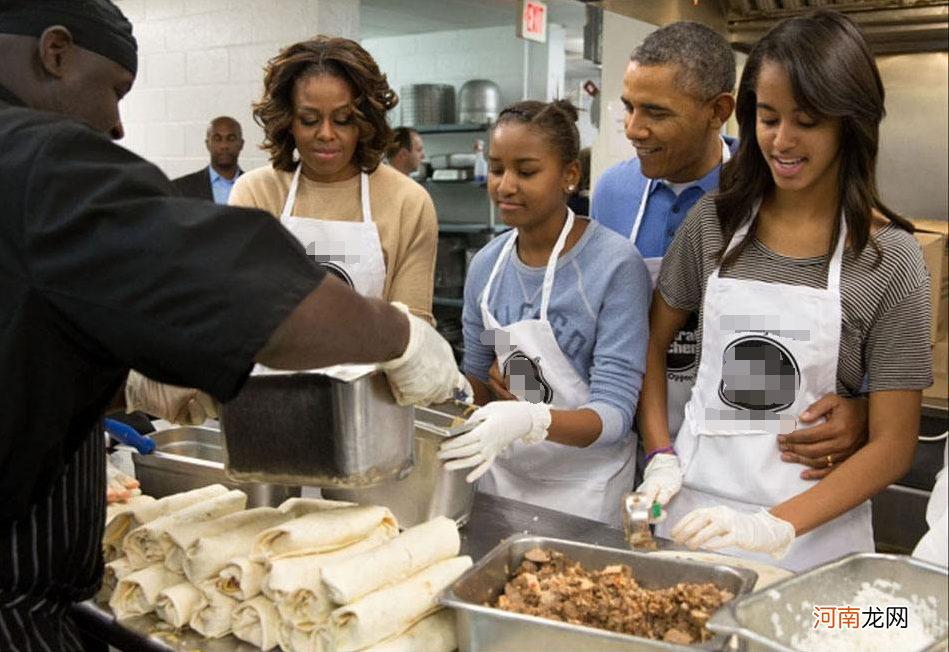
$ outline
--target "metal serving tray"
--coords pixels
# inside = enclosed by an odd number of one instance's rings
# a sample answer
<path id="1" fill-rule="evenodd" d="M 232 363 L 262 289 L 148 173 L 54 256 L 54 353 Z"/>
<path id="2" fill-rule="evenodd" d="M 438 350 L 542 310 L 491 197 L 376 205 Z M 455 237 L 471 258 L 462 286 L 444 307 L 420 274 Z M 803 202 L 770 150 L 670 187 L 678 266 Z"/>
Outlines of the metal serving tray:
<path id="1" fill-rule="evenodd" d="M 707 626 L 710 630 L 724 634 L 738 634 L 745 647 L 782 652 L 794 652 L 790 638 L 811 629 L 814 623 L 812 612 L 802 610 L 801 605 L 848 605 L 863 583 L 881 579 L 901 584 L 899 595 L 909 598 L 913 594 L 925 598 L 931 596 L 936 598 L 939 617 L 945 621 L 949 615 L 949 569 L 924 562 L 907 556 L 870 553 L 856 553 L 778 582 L 764 590 L 738 599 L 714 613 Z M 946 650 L 949 643 L 945 633 L 924 651 Z M 799 623 L 795 618 L 796 614 L 802 616 Z M 854 605 L 862 608 L 874 605 Z"/>
<path id="2" fill-rule="evenodd" d="M 153 453 L 144 455 L 134 452 L 132 456 L 137 476 L 144 493 L 158 498 L 216 483 L 244 491 L 248 496 L 248 507 L 277 506 L 288 498 L 300 495 L 300 487 L 271 484 L 233 482 L 224 472 L 222 439 L 220 431 L 206 427 L 179 427 L 160 431 L 149 435 L 155 441 L 156 447 Z"/>
<path id="3" fill-rule="evenodd" d="M 413 407 L 397 405 L 383 373 L 377 371 L 347 382 L 314 372 L 250 376 L 238 397 L 223 406 L 224 462 L 228 475 L 236 480 L 325 487 L 363 487 L 406 476 L 413 467 Z"/>
<path id="4" fill-rule="evenodd" d="M 559 551 L 591 570 L 614 564 L 629 565 L 637 581 L 646 588 L 663 588 L 682 582 L 704 583 L 711 582 L 739 596 L 750 591 L 758 576 L 753 571 L 670 558 L 658 558 L 642 553 L 544 537 L 517 535 L 505 540 L 467 571 L 438 597 L 440 603 L 456 610 L 458 641 L 460 651 L 495 652 L 518 650 L 537 650 L 571 652 L 587 651 L 624 652 L 630 650 L 693 651 L 697 649 L 718 650 L 724 646 L 727 637 L 717 636 L 704 643 L 691 646 L 679 645 L 495 609 L 484 605 L 495 601 L 526 552 L 537 547 Z"/>

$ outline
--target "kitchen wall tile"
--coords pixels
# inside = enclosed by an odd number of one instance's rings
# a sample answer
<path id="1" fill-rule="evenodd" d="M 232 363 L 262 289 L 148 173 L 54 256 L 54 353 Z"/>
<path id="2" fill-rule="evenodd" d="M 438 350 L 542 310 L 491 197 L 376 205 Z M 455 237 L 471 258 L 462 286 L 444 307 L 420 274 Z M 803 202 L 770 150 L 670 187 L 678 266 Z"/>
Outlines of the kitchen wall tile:
<path id="1" fill-rule="evenodd" d="M 268 43 L 263 45 L 241 46 L 229 48 L 229 72 L 228 81 L 233 82 L 256 82 L 261 90 L 262 88 L 264 69 L 269 59 L 277 55 L 280 50 L 280 46 Z"/>
<path id="2" fill-rule="evenodd" d="M 166 100 L 165 91 L 160 89 L 137 88 L 133 87 L 132 91 L 126 96 L 121 104 L 120 110 L 123 117 L 131 123 L 147 123 L 158 122 L 166 119 Z"/>
<path id="3" fill-rule="evenodd" d="M 229 77 L 228 50 L 223 48 L 197 51 L 187 53 L 187 84 L 192 85 L 223 83 L 227 82 Z"/>
<path id="4" fill-rule="evenodd" d="M 146 148 L 152 157 L 179 157 L 184 155 L 185 148 L 184 137 L 184 129 L 181 125 L 169 124 L 152 125 L 148 130 L 146 137 Z"/>
<path id="5" fill-rule="evenodd" d="M 117 0 L 117 5 L 126 17 L 135 24 L 145 19 L 145 0 Z"/>
<path id="6" fill-rule="evenodd" d="M 185 0 L 146 0 L 145 5 L 145 20 L 156 20 L 183 15 L 185 11 Z"/>
<path id="7" fill-rule="evenodd" d="M 186 58 L 184 53 L 163 53 L 146 54 L 140 57 L 140 69 L 144 68 L 147 76 L 144 80 L 140 79 L 137 82 L 151 88 L 158 87 L 180 86 L 186 84 Z"/>

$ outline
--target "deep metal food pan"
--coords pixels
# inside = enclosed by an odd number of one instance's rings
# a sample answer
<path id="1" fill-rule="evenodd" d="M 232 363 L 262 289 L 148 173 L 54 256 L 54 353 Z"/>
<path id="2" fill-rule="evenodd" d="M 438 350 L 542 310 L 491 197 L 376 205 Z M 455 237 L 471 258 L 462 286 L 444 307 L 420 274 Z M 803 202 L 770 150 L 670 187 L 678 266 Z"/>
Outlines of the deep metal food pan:
<path id="1" fill-rule="evenodd" d="M 417 428 L 415 434 L 415 463 L 412 472 L 404 479 L 386 481 L 373 487 L 361 489 L 323 489 L 323 495 L 328 498 L 386 506 L 395 515 L 401 527 L 406 528 L 425 522 L 437 516 L 445 516 L 454 520 L 460 526 L 468 522 L 475 494 L 475 484 L 466 482 L 465 478 L 470 469 L 446 470 L 442 461 L 436 458 L 443 437 Z"/>
<path id="2" fill-rule="evenodd" d="M 236 480 L 327 487 L 360 487 L 406 476 L 412 470 L 414 437 L 413 408 L 397 405 L 383 373 L 373 372 L 350 382 L 341 381 L 320 373 L 306 372 L 292 374 L 252 375 L 238 396 L 223 407 L 224 463 L 228 474 Z"/>
<path id="3" fill-rule="evenodd" d="M 914 595 L 924 599 L 935 597 L 937 615 L 945 622 L 949 615 L 949 570 L 907 556 L 870 553 L 857 553 L 772 584 L 765 590 L 737 599 L 714 614 L 707 625 L 709 629 L 718 633 L 739 635 L 746 647 L 784 652 L 795 652 L 791 644 L 792 636 L 803 634 L 814 627 L 813 609 L 815 605 L 844 606 L 850 604 L 863 583 L 880 579 L 898 584 L 901 588 L 894 594 L 908 599 Z M 944 631 L 925 651 L 946 650 L 949 642 Z M 875 605 L 850 605 L 865 608 Z"/>
<path id="4" fill-rule="evenodd" d="M 504 541 L 464 574 L 438 597 L 440 603 L 456 610 L 459 649 L 463 651 L 496 652 L 520 650 L 625 652 L 631 650 L 683 651 L 701 649 L 715 650 L 723 647 L 726 637 L 718 636 L 702 644 L 683 646 L 500 610 L 485 605 L 495 601 L 526 552 L 537 547 L 561 552 L 591 571 L 613 564 L 625 564 L 631 567 L 633 575 L 644 588 L 665 588 L 680 582 L 699 583 L 711 582 L 737 596 L 750 591 L 758 576 L 752 571 L 671 558 L 657 558 L 648 554 L 551 538 L 522 535 L 516 535 Z"/>
<path id="5" fill-rule="evenodd" d="M 439 447 L 446 437 L 451 436 L 458 427 L 455 423 L 456 418 L 463 418 L 469 406 L 459 401 L 450 401 L 445 403 L 415 408 L 415 463 L 412 472 L 404 479 L 387 481 L 373 487 L 361 489 L 327 489 L 322 492 L 326 497 L 368 504 L 377 504 L 390 508 L 402 527 L 411 527 L 441 515 L 451 518 L 460 526 L 468 521 L 475 495 L 476 484 L 466 482 L 465 478 L 471 469 L 446 470 L 442 461 L 436 458 Z"/>
<path id="6" fill-rule="evenodd" d="M 154 453 L 146 455 L 132 453 L 136 474 L 144 493 L 159 498 L 216 483 L 244 491 L 248 496 L 248 507 L 277 506 L 288 498 L 300 495 L 300 487 L 263 483 L 242 483 L 233 481 L 224 473 L 222 434 L 217 430 L 205 427 L 178 427 L 150 434 L 156 445 Z"/>

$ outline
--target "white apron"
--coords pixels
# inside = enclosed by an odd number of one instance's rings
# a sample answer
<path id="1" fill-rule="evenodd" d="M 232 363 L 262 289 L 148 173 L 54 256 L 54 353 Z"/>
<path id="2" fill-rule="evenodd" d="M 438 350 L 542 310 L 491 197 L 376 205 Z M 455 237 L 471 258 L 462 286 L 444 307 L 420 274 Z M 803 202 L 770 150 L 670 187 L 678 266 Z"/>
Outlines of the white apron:
<path id="1" fill-rule="evenodd" d="M 629 436 L 610 446 L 579 448 L 546 441 L 528 445 L 518 440 L 499 456 L 480 482 L 479 490 L 618 526 L 622 523 L 621 501 L 624 494 L 632 489 L 635 466 L 635 439 Z M 486 328 L 507 332 L 515 349 L 496 342 L 495 346 L 499 369 L 504 369 L 507 359 L 516 356 L 529 357 L 539 369 L 537 376 L 544 383 L 547 403 L 554 409 L 575 410 L 590 400 L 589 384 L 579 376 L 569 360 L 561 351 L 547 317 L 556 266 L 574 222 L 574 212 L 568 209 L 566 222 L 548 260 L 544 278 L 539 319 L 522 320 L 502 327 L 489 311 L 488 300 L 493 283 L 511 256 L 515 256 L 517 231 L 513 230 L 504 245 L 485 287 L 481 302 L 482 319 Z"/>
<path id="2" fill-rule="evenodd" d="M 360 173 L 361 202 L 363 217 L 361 222 L 338 221 L 329 216 L 299 217 L 292 215 L 302 168 L 302 164 L 296 168 L 281 216 L 281 222 L 304 246 L 308 255 L 364 296 L 382 299 L 386 271 L 385 262 L 377 228 L 373 221 L 370 207 L 368 174 Z"/>
<path id="3" fill-rule="evenodd" d="M 684 420 L 684 410 L 695 382 L 697 367 L 697 315 L 693 312 L 672 341 L 667 352 L 667 418 L 670 437 L 673 442 Z M 641 227 L 653 182 L 650 178 L 644 189 L 629 239 L 634 245 Z M 656 288 L 662 261 L 661 257 L 643 258 L 652 279 L 652 289 Z M 728 144 L 720 136 L 722 152 L 722 166 L 730 159 L 731 154 Z"/>
<path id="4" fill-rule="evenodd" d="M 693 509 L 722 505 L 747 513 L 772 507 L 814 486 L 814 482 L 799 478 L 804 465 L 782 462 L 776 432 L 791 432 L 797 415 L 825 394 L 835 393 L 841 325 L 840 276 L 847 229 L 842 218 L 839 240 L 830 262 L 826 289 L 747 280 L 721 278 L 718 267 L 709 278 L 704 301 L 702 350 L 697 382 L 686 408 L 686 419 L 675 444 L 683 472 L 683 488 L 668 504 L 668 518 L 657 527 L 657 534 L 668 538 L 673 527 Z M 725 549 L 726 553 L 779 565 L 797 572 L 853 552 L 874 551 L 870 502 L 865 503 L 796 539 L 782 560 L 736 548 Z M 728 252 L 747 235 L 750 220 L 737 231 L 728 247 Z"/>

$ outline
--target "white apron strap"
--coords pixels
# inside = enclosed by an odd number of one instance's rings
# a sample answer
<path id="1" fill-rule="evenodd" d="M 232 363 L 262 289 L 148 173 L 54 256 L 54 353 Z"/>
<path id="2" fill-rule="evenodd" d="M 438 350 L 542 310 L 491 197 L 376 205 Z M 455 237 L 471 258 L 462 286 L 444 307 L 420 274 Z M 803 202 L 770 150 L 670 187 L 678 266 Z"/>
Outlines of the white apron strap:
<path id="1" fill-rule="evenodd" d="M 567 211 L 567 218 L 548 260 L 543 283 L 540 317 L 541 321 L 547 321 L 547 310 L 554 280 L 555 270 L 560 253 L 564 247 L 567 236 L 572 229 L 575 214 L 568 206 Z M 503 247 L 485 286 L 480 305 L 482 311 L 490 314 L 488 307 L 488 301 L 491 288 L 495 279 L 514 249 L 518 231 L 515 229 Z"/>
<path id="2" fill-rule="evenodd" d="M 635 217 L 630 237 L 630 241 L 635 244 L 643 219 L 645 210 L 652 185 L 653 179 L 647 179 L 646 185 L 642 194 L 637 213 Z"/>
<path id="3" fill-rule="evenodd" d="M 836 245 L 830 261 L 826 289 L 839 294 L 843 252 L 848 233 L 846 220 L 842 211 L 840 217 L 840 231 Z M 754 205 L 749 218 L 745 220 L 741 227 L 737 230 L 726 248 L 723 258 L 729 254 L 746 236 L 754 219 L 756 219 L 761 203 L 760 199 Z M 715 277 L 720 277 L 721 266 L 719 264 L 714 272 Z"/>
<path id="4" fill-rule="evenodd" d="M 560 254 L 564 248 L 567 237 L 573 228 L 575 213 L 567 206 L 567 217 L 564 226 L 552 251 L 548 261 L 543 283 L 540 316 L 540 321 L 547 322 L 547 315 L 556 268 Z"/>
<path id="5" fill-rule="evenodd" d="M 517 229 L 513 229 L 503 247 L 495 263 L 484 289 L 480 305 L 482 312 L 490 313 L 488 309 L 488 301 L 491 288 L 496 277 L 503 266 L 515 245 L 517 234 Z"/>
<path id="6" fill-rule="evenodd" d="M 361 204 L 364 223 L 371 224 L 373 221 L 370 205 L 369 182 L 369 176 L 364 172 L 362 171 L 360 179 Z"/>
<path id="7" fill-rule="evenodd" d="M 642 195 L 629 239 L 635 244 L 638 234 L 640 230 L 653 181 L 652 179 L 648 179 Z M 721 166 L 730 160 L 731 156 L 730 148 L 724 138 L 720 136 L 721 150 Z"/>
<path id="8" fill-rule="evenodd" d="M 294 206 L 302 168 L 302 163 L 299 163 L 294 173 L 286 200 L 280 218 L 283 221 L 292 216 L 292 211 Z"/>

